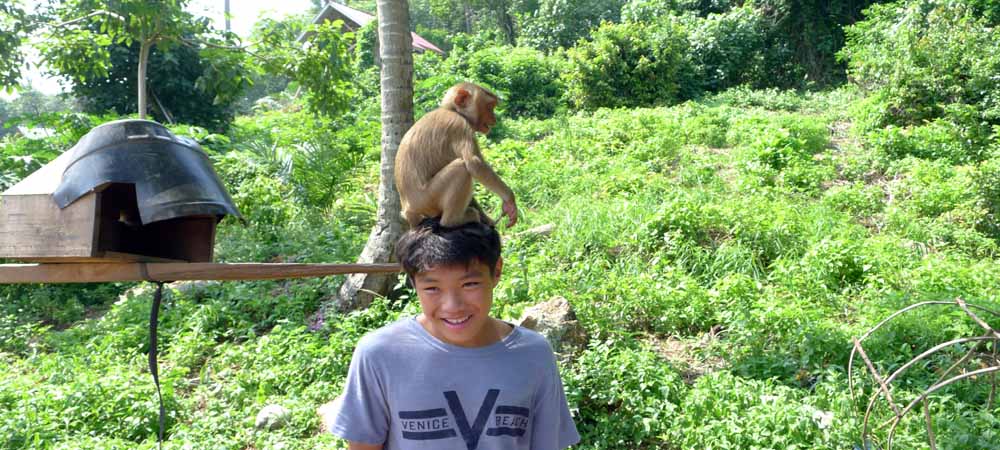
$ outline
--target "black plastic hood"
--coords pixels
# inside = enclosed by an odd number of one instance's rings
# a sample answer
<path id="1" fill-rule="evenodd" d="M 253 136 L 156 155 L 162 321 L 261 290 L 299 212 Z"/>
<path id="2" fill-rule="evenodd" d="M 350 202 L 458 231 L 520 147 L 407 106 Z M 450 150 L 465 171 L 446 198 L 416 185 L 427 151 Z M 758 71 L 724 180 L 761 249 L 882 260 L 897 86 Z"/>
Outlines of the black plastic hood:
<path id="1" fill-rule="evenodd" d="M 86 194 L 110 183 L 134 183 L 140 217 L 143 224 L 187 216 L 214 215 L 220 220 L 227 214 L 243 219 L 212 167 L 207 155 L 195 141 L 189 138 L 175 136 L 159 123 L 143 120 L 120 120 L 96 126 L 67 152 L 73 152 L 53 197 L 59 207 L 64 208 Z"/>

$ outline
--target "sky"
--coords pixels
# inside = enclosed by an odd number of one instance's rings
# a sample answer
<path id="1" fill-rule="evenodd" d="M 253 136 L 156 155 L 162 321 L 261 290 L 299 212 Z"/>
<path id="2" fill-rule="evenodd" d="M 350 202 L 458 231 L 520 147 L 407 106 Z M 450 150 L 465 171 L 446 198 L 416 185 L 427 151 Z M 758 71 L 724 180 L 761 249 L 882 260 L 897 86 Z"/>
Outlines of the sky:
<path id="1" fill-rule="evenodd" d="M 232 30 L 239 35 L 244 37 L 249 35 L 251 29 L 256 20 L 263 15 L 278 18 L 293 14 L 298 14 L 308 11 L 312 6 L 312 2 L 308 0 L 230 0 L 231 24 Z M 224 13 L 224 0 L 190 0 L 188 11 L 212 19 L 215 27 L 222 30 L 225 26 Z M 29 85 L 46 94 L 56 94 L 64 91 L 56 79 L 43 76 L 43 71 L 35 67 L 30 67 L 22 70 L 25 85 Z M 29 51 L 27 57 L 32 66 L 38 61 L 38 56 Z M 10 98 L 7 94 L 0 90 L 0 98 Z M 32 0 L 27 0 L 25 4 L 31 4 Z"/>

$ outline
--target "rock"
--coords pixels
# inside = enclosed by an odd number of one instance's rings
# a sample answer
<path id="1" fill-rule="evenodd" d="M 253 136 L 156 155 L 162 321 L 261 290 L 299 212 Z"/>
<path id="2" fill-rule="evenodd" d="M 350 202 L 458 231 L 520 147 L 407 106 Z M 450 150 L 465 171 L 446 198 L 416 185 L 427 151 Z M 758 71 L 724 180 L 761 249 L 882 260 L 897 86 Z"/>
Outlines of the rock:
<path id="1" fill-rule="evenodd" d="M 332 429 L 332 425 L 336 415 L 339 410 L 342 397 L 342 395 L 337 397 L 333 400 L 318 407 L 316 411 L 320 418 L 322 426 L 322 430 L 329 433 Z"/>
<path id="2" fill-rule="evenodd" d="M 267 405 L 256 415 L 255 426 L 257 429 L 268 430 L 274 430 L 283 427 L 287 422 L 291 414 L 287 408 L 279 405 Z"/>
<path id="3" fill-rule="evenodd" d="M 210 288 L 222 284 L 218 281 L 204 280 L 194 280 L 192 281 L 180 281 L 167 284 L 168 287 L 184 296 L 194 298 L 201 298 Z"/>
<path id="4" fill-rule="evenodd" d="M 550 223 L 516 233 L 514 237 L 546 237 L 550 235 L 555 229 L 555 225 Z"/>
<path id="5" fill-rule="evenodd" d="M 543 335 L 552 346 L 554 351 L 559 354 L 571 354 L 586 344 L 587 340 L 586 333 L 578 321 L 568 301 L 562 297 L 556 297 L 548 301 L 527 308 L 523 313 L 521 318 L 517 321 L 517 325 L 536 331 Z"/>

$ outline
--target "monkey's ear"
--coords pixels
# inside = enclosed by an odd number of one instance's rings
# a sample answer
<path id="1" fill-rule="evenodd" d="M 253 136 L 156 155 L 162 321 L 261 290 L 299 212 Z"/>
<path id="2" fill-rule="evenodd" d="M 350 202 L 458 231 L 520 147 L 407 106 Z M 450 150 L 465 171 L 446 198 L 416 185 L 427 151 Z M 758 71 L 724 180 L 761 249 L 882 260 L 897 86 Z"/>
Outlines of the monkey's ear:
<path id="1" fill-rule="evenodd" d="M 454 101 L 455 105 L 459 107 L 465 107 L 468 102 L 471 93 L 467 90 L 463 88 L 457 89 L 455 94 Z"/>

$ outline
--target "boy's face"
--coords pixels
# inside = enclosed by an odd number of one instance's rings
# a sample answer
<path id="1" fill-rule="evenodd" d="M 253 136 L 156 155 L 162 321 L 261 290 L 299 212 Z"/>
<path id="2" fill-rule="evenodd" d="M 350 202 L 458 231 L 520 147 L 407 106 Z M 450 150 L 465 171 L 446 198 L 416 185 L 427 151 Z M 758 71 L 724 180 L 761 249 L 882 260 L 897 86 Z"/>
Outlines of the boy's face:
<path id="1" fill-rule="evenodd" d="M 477 260 L 467 265 L 459 265 L 435 267 L 423 272 L 418 272 L 413 278 L 422 311 L 417 320 L 430 334 L 444 342 L 463 347 L 479 347 L 491 344 L 498 339 L 497 331 L 489 314 L 492 302 L 493 291 L 499 280 L 502 262 L 498 262 L 495 274 L 491 274 L 488 266 Z"/>

